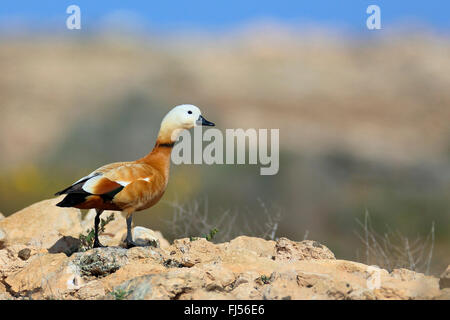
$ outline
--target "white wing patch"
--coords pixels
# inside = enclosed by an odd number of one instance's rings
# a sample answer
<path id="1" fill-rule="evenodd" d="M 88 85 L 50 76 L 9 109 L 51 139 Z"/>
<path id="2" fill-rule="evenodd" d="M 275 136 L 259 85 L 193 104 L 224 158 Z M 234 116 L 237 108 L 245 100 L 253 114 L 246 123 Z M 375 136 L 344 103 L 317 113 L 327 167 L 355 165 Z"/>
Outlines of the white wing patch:
<path id="1" fill-rule="evenodd" d="M 114 181 L 117 183 L 125 187 L 129 184 L 135 181 L 139 180 L 143 180 L 149 182 L 150 180 L 150 178 L 148 177 L 144 178 L 140 178 L 136 180 L 132 181 Z"/>
<path id="2" fill-rule="evenodd" d="M 73 185 L 77 184 L 78 183 L 83 180 L 90 178 L 97 174 L 95 171 L 93 172 L 88 175 L 84 177 L 83 177 L 72 184 Z"/>
<path id="3" fill-rule="evenodd" d="M 133 181 L 129 182 L 131 181 L 114 181 L 117 183 L 125 187 Z"/>
<path id="4" fill-rule="evenodd" d="M 94 188 L 96 184 L 97 184 L 99 180 L 104 178 L 103 175 L 99 174 L 101 175 L 95 175 L 85 182 L 82 187 L 83 190 L 90 193 L 94 193 Z M 136 180 L 132 181 L 113 181 L 125 187 L 129 184 L 135 181 L 139 180 L 143 180 L 149 182 L 151 178 L 148 177 L 144 178 L 140 178 Z"/>
<path id="5" fill-rule="evenodd" d="M 93 190 L 93 188 L 99 180 L 103 178 L 103 176 L 102 175 L 98 175 L 91 178 L 84 183 L 82 187 L 83 190 L 90 193 L 94 193 Z"/>

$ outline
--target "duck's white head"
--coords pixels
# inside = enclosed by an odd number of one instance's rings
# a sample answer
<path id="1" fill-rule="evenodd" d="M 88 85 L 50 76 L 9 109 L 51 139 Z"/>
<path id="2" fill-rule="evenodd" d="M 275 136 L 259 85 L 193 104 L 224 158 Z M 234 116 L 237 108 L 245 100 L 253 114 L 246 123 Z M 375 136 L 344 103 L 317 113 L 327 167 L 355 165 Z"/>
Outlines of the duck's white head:
<path id="1" fill-rule="evenodd" d="M 160 138 L 167 138 L 165 136 L 170 135 L 171 137 L 170 141 L 174 141 L 178 135 L 178 132 L 184 129 L 190 129 L 196 126 L 214 126 L 215 124 L 207 120 L 203 117 L 199 108 L 194 105 L 186 104 L 175 106 L 171 111 L 169 111 L 163 119 L 161 123 Z"/>

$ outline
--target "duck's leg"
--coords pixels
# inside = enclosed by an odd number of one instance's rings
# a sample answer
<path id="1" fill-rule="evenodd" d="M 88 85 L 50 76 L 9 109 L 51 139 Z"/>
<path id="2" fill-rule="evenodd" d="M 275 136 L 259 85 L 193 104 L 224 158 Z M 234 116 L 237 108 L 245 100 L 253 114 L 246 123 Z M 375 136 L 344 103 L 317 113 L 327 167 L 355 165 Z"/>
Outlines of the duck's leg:
<path id="1" fill-rule="evenodd" d="M 132 214 L 129 214 L 126 219 L 127 226 L 127 230 L 126 243 L 127 248 L 130 248 L 138 246 L 133 240 L 132 235 Z"/>
<path id="2" fill-rule="evenodd" d="M 100 215 L 102 214 L 103 210 L 99 209 L 96 209 L 96 215 L 94 223 L 94 243 L 93 248 L 104 247 L 99 241 L 99 237 L 98 239 L 99 233 Z"/>
<path id="3" fill-rule="evenodd" d="M 153 245 L 152 243 L 148 245 L 144 244 L 140 244 L 136 243 L 133 239 L 132 232 L 132 214 L 129 214 L 126 219 L 127 225 L 126 248 L 138 247 L 143 247 L 150 246 L 157 247 L 156 241 Z"/>

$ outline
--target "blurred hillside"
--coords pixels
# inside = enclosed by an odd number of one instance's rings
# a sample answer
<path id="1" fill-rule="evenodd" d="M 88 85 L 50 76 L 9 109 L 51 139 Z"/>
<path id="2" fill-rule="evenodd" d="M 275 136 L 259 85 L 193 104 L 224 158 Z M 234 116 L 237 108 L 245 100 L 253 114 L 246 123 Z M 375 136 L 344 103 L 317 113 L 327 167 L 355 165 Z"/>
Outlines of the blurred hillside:
<path id="1" fill-rule="evenodd" d="M 286 29 L 261 27 L 230 34 L 137 37 L 100 34 L 76 38 L 49 36 L 5 38 L 0 42 L 0 165 L 0 211 L 7 215 L 38 200 L 51 197 L 53 193 L 107 162 L 132 160 L 145 154 L 152 148 L 162 116 L 175 104 L 194 103 L 220 128 L 280 128 L 280 170 L 277 176 L 259 176 L 258 166 L 173 166 L 171 181 L 163 202 L 149 211 L 135 215 L 140 223 L 165 232 L 172 209 L 167 203 L 174 200 L 185 201 L 207 197 L 212 220 L 227 210 L 239 212 L 239 217 L 256 224 L 261 218 L 260 198 L 272 211 L 282 210 L 282 217 L 277 235 L 301 240 L 307 231 L 309 237 L 323 242 L 339 257 L 352 259 L 362 246 L 354 235 L 356 218 L 362 218 L 367 208 L 375 226 L 381 233 L 388 226 L 412 237 L 429 233 L 432 221 L 436 222 L 436 238 L 433 270 L 438 273 L 449 263 L 450 241 L 450 88 L 450 42 L 448 38 L 425 34 L 401 34 L 372 38 L 341 38 L 322 32 L 302 33 Z"/>

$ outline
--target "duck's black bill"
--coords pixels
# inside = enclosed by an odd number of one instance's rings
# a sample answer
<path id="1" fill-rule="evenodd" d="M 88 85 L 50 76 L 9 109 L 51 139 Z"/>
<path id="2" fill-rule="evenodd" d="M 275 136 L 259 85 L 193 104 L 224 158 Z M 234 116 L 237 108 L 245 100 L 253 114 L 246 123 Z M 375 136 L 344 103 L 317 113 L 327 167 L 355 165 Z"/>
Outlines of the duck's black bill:
<path id="1" fill-rule="evenodd" d="M 203 126 L 215 126 L 215 124 L 207 120 L 201 115 L 200 115 L 197 121 L 197 124 Z"/>

